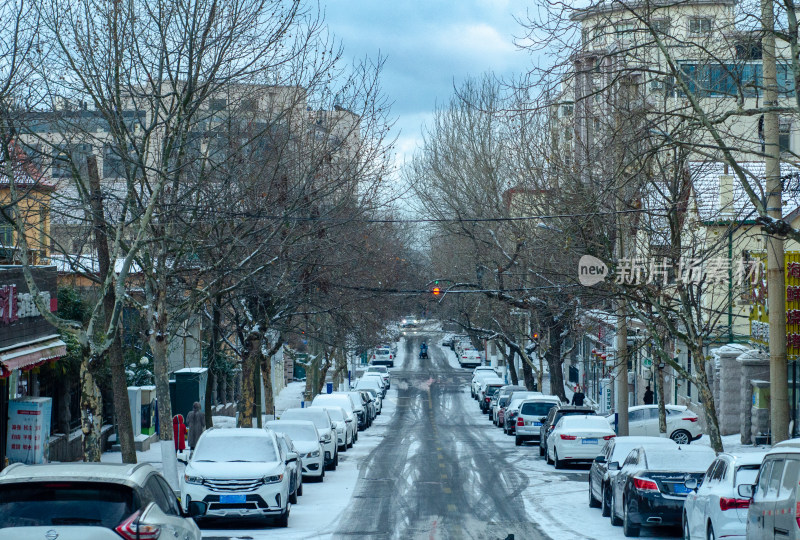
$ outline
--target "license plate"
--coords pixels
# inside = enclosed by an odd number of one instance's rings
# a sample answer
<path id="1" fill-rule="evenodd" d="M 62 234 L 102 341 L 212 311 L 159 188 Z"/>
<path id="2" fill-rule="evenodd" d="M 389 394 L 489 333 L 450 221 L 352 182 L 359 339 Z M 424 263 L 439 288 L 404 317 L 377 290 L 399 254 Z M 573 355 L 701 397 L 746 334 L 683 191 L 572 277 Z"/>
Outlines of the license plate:
<path id="1" fill-rule="evenodd" d="M 594 438 L 586 438 L 582 439 L 582 444 L 586 444 L 597 445 L 598 443 L 598 439 Z"/>
<path id="2" fill-rule="evenodd" d="M 533 425 L 536 426 L 540 426 L 543 424 L 540 422 L 534 422 Z"/>
<path id="3" fill-rule="evenodd" d="M 246 502 L 246 495 L 242 494 L 230 494 L 226 495 L 220 495 L 220 504 L 238 504 Z"/>
<path id="4" fill-rule="evenodd" d="M 691 490 L 684 485 L 682 484 L 675 484 L 674 487 L 674 493 L 677 494 L 688 494 Z"/>

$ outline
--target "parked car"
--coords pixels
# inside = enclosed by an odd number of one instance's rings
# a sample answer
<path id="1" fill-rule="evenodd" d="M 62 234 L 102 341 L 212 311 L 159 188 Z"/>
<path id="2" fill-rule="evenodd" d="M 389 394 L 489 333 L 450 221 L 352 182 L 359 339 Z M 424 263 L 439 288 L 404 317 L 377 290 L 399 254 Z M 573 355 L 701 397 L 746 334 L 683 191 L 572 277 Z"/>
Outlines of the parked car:
<path id="1" fill-rule="evenodd" d="M 321 406 L 325 407 L 329 406 L 340 407 L 345 411 L 345 420 L 349 434 L 349 449 L 357 441 L 360 418 L 359 413 L 363 414 L 363 409 L 355 410 L 353 400 L 350 396 L 334 393 L 332 394 L 320 394 L 314 397 L 311 404 L 313 406 Z"/>
<path id="2" fill-rule="evenodd" d="M 389 370 L 386 366 L 377 366 L 373 365 L 366 368 L 365 374 L 369 374 L 378 373 L 382 376 L 386 384 L 387 389 L 391 389 L 391 378 Z"/>
<path id="3" fill-rule="evenodd" d="M 561 402 L 557 396 L 542 395 L 528 398 L 520 403 L 515 425 L 515 445 L 520 446 L 523 442 L 532 441 L 538 441 L 542 419 L 547 416 L 551 409 L 558 406 Z"/>
<path id="4" fill-rule="evenodd" d="M 346 452 L 348 448 L 352 447 L 351 431 L 347 423 L 347 419 L 345 411 L 342 407 L 334 405 L 313 405 L 312 401 L 312 409 L 316 407 L 324 408 L 328 413 L 335 427 L 338 449 L 341 452 Z"/>
<path id="5" fill-rule="evenodd" d="M 370 393 L 363 389 L 361 390 L 356 390 L 361 396 L 363 401 L 366 405 L 368 411 L 370 427 L 374 420 L 377 416 L 377 405 L 375 400 Z"/>
<path id="6" fill-rule="evenodd" d="M 480 400 L 480 392 L 483 381 L 487 379 L 492 380 L 499 380 L 497 373 L 493 370 L 488 371 L 484 370 L 474 372 L 471 382 L 471 395 L 473 399 Z"/>
<path id="7" fill-rule="evenodd" d="M 602 416 L 592 415 L 563 416 L 548 435 L 546 461 L 554 464 L 556 469 L 562 468 L 567 462 L 592 462 L 605 442 L 617 436 Z"/>
<path id="8" fill-rule="evenodd" d="M 515 435 L 515 430 L 516 418 L 519 412 L 519 406 L 525 399 L 542 395 L 541 392 L 529 391 L 515 391 L 509 398 L 509 403 L 504 412 L 504 422 L 503 426 L 504 432 L 509 435 Z"/>
<path id="9" fill-rule="evenodd" d="M 638 536 L 641 526 L 662 526 L 673 527 L 681 525 L 684 501 L 691 490 L 686 484 L 691 478 L 699 482 L 716 456 L 711 447 L 679 445 L 675 448 L 655 447 L 637 447 L 629 453 L 612 483 L 610 517 L 613 525 L 623 525 L 623 531 L 626 536 Z"/>
<path id="10" fill-rule="evenodd" d="M 667 435 L 679 444 L 688 444 L 701 438 L 702 434 L 697 415 L 685 406 L 671 405 L 665 405 L 667 425 Z M 640 436 L 659 436 L 658 405 L 643 405 L 629 408 L 629 434 Z M 614 414 L 607 416 L 608 420 L 613 426 Z"/>
<path id="11" fill-rule="evenodd" d="M 321 442 L 324 450 L 325 466 L 328 470 L 335 470 L 338 465 L 338 451 L 335 428 L 331 419 L 327 412 L 323 407 L 314 406 L 307 408 L 291 408 L 284 411 L 280 418 L 283 420 L 310 420 L 314 423 L 319 433 Z"/>
<path id="12" fill-rule="evenodd" d="M 266 427 L 277 433 L 283 433 L 291 437 L 293 443 L 301 458 L 302 475 L 322 481 L 325 475 L 324 456 L 324 451 L 319 434 L 313 422 L 309 420 L 274 420 L 266 422 Z"/>
<path id="13" fill-rule="evenodd" d="M 699 485 L 694 487 L 689 480 L 684 484 L 692 490 L 687 496 L 684 504 L 682 521 L 685 540 L 698 539 L 719 538 L 744 540 L 746 533 L 747 517 L 750 499 L 738 496 L 738 486 L 744 484 L 750 485 L 755 484 L 759 469 L 766 452 L 754 452 L 738 456 L 726 453 L 719 454 L 707 471 Z M 798 485 L 796 479 L 791 486 Z"/>
<path id="14" fill-rule="evenodd" d="M 375 383 L 369 382 L 362 384 L 360 380 L 357 384 L 357 390 L 361 391 L 365 391 L 369 393 L 372 400 L 375 406 L 376 415 L 380 415 L 382 411 L 382 398 L 379 389 L 372 385 Z"/>
<path id="15" fill-rule="evenodd" d="M 299 451 L 295 447 L 289 435 L 282 432 L 275 432 L 280 448 L 285 458 L 290 477 L 290 490 L 289 501 L 293 504 L 297 504 L 298 500 L 298 496 L 302 496 L 302 458 Z M 295 460 L 291 461 L 294 456 Z"/>
<path id="16" fill-rule="evenodd" d="M 500 378 L 485 378 L 481 383 L 479 393 L 479 407 L 482 413 L 488 413 L 492 395 L 500 388 L 506 384 L 504 380 Z"/>
<path id="17" fill-rule="evenodd" d="M 677 443 L 668 438 L 639 436 L 618 436 L 607 441 L 598 455 L 592 463 L 589 474 L 589 507 L 601 507 L 603 517 L 610 517 L 611 482 L 618 472 L 621 464 L 634 448 L 658 446 L 667 447 L 675 447 Z M 608 468 L 614 462 L 613 469 Z"/>
<path id="18" fill-rule="evenodd" d="M 374 349 L 370 359 L 370 365 L 379 365 L 391 367 L 394 367 L 394 355 L 389 347 L 384 348 L 378 348 Z"/>
<path id="19" fill-rule="evenodd" d="M 351 401 L 358 416 L 358 430 L 366 430 L 371 424 L 371 416 L 369 412 L 369 409 L 360 391 L 351 390 L 353 391 L 347 391 L 335 392 L 329 395 L 342 395 L 347 396 Z"/>
<path id="20" fill-rule="evenodd" d="M 746 535 L 748 539 L 770 540 L 777 539 L 797 540 L 800 536 L 800 527 L 797 522 L 797 510 L 800 506 L 800 494 L 798 488 L 800 481 L 800 450 L 795 441 L 785 441 L 778 444 L 766 453 L 754 484 L 740 484 L 737 489 L 739 496 L 744 499 L 750 499 L 746 522 Z"/>
<path id="21" fill-rule="evenodd" d="M 539 456 L 545 456 L 547 452 L 547 439 L 549 434 L 562 417 L 572 415 L 595 415 L 596 413 L 591 407 L 585 406 L 578 406 L 559 404 L 559 406 L 551 409 L 545 418 L 541 423 L 540 427 L 539 444 Z"/>
<path id="22" fill-rule="evenodd" d="M 0 539 L 6 540 L 58 538 L 97 539 L 101 538 L 135 540 L 144 533 L 154 538 L 166 531 L 190 540 L 200 540 L 202 535 L 192 517 L 200 518 L 208 510 L 208 503 L 198 500 L 187 503 L 184 512 L 173 491 L 162 476 L 150 464 L 66 463 L 50 463 L 39 465 L 11 464 L 0 473 Z"/>
<path id="23" fill-rule="evenodd" d="M 480 351 L 473 349 L 464 349 L 459 355 L 458 359 L 459 363 L 462 368 L 476 367 L 481 365 L 483 361 L 482 355 Z"/>
<path id="24" fill-rule="evenodd" d="M 218 429 L 210 428 L 201 435 L 185 468 L 185 473 L 181 483 L 181 500 L 186 510 L 190 501 L 202 501 L 208 503 L 207 517 L 274 517 L 278 526 L 287 527 L 292 503 L 289 502 L 290 482 L 286 460 L 282 456 L 275 434 L 271 431 L 257 428 Z"/>
<path id="25" fill-rule="evenodd" d="M 490 416 L 492 421 L 495 425 L 500 426 L 498 419 L 499 410 L 507 404 L 509 397 L 514 390 L 526 390 L 525 386 L 513 385 L 505 385 L 498 390 L 492 397 L 490 404 Z"/>
<path id="26" fill-rule="evenodd" d="M 366 388 L 372 387 L 376 388 L 381 399 L 387 394 L 388 388 L 385 383 L 383 377 L 379 374 L 365 374 L 355 382 L 357 384 L 362 381 L 369 384 L 364 386 L 368 387 Z"/>

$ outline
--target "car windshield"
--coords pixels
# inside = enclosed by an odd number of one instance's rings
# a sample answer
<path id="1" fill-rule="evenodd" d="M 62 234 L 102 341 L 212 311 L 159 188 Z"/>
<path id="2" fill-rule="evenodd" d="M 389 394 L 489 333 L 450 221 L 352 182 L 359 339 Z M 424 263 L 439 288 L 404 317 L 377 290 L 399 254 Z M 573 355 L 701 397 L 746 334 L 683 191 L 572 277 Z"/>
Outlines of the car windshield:
<path id="1" fill-rule="evenodd" d="M 318 441 L 318 435 L 314 427 L 309 425 L 295 424 L 287 422 L 285 423 L 278 421 L 279 422 L 269 423 L 268 427 L 274 431 L 284 433 L 290 437 L 294 441 Z"/>
<path id="2" fill-rule="evenodd" d="M 0 528 L 17 527 L 86 525 L 113 528 L 134 512 L 139 503 L 134 500 L 134 494 L 131 488 L 115 484 L 90 482 L 53 482 L 29 483 L 23 484 L 7 484 L 0 486 Z"/>
<path id="3" fill-rule="evenodd" d="M 330 425 L 328 417 L 324 411 L 313 411 L 306 409 L 289 409 L 282 414 L 280 419 L 289 420 L 309 420 L 313 422 L 318 429 L 330 429 Z"/>
<path id="4" fill-rule="evenodd" d="M 493 396 L 499 390 L 500 386 L 487 386 L 485 394 L 488 396 Z"/>
<path id="5" fill-rule="evenodd" d="M 716 457 L 709 447 L 709 452 L 690 452 L 682 451 L 677 449 L 672 451 L 648 451 L 646 454 L 647 465 L 649 470 L 678 470 L 684 472 L 705 472 Z"/>
<path id="6" fill-rule="evenodd" d="M 273 445 L 268 437 L 250 436 L 238 436 L 236 437 L 207 437 L 200 440 L 192 456 L 192 461 L 201 462 L 205 461 L 218 462 L 269 462 L 278 460 Z"/>
<path id="7" fill-rule="evenodd" d="M 736 486 L 744 484 L 755 484 L 760 465 L 756 464 L 744 465 L 736 468 L 735 478 L 734 480 Z"/>
<path id="8" fill-rule="evenodd" d="M 538 401 L 536 402 L 529 402 L 523 403 L 519 414 L 525 415 L 538 416 L 545 416 L 549 413 L 550 409 L 556 405 L 555 403 L 551 402 Z"/>
<path id="9" fill-rule="evenodd" d="M 602 417 L 590 416 L 589 417 L 573 415 L 565 417 L 561 422 L 562 427 L 572 429 L 599 429 L 610 430 L 610 426 L 606 420 Z"/>
<path id="10" fill-rule="evenodd" d="M 342 422 L 346 421 L 345 420 L 344 415 L 340 409 L 330 408 L 326 408 L 327 411 L 332 420 Z"/>

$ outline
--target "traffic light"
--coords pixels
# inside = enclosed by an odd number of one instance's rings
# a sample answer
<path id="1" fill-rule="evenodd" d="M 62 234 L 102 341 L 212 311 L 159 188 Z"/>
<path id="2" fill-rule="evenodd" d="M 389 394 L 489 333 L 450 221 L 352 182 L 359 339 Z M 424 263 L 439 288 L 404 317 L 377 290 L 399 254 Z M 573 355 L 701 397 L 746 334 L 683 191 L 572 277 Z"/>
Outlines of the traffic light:
<path id="1" fill-rule="evenodd" d="M 540 336 L 538 332 L 534 332 L 531 337 L 534 341 L 538 342 L 540 338 Z"/>
<path id="2" fill-rule="evenodd" d="M 432 290 L 433 295 L 435 296 L 439 296 L 441 293 L 441 291 L 439 287 L 434 287 Z"/>

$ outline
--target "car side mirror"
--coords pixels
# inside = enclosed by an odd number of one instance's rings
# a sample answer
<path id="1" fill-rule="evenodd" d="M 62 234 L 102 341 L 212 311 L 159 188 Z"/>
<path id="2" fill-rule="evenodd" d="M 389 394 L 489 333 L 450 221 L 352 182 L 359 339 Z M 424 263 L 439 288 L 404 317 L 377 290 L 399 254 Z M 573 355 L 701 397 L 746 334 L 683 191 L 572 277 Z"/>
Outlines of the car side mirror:
<path id="1" fill-rule="evenodd" d="M 691 490 L 696 491 L 698 488 L 699 484 L 696 478 L 687 478 L 684 483 L 685 487 Z"/>
<path id="2" fill-rule="evenodd" d="M 614 471 L 619 470 L 620 470 L 620 466 L 619 462 L 615 461 L 613 461 L 608 463 L 608 470 Z"/>
<path id="3" fill-rule="evenodd" d="M 751 499 L 753 496 L 755 489 L 755 485 L 751 484 L 740 484 L 737 489 L 739 495 L 744 498 Z"/>
<path id="4" fill-rule="evenodd" d="M 544 423 L 546 421 L 546 417 L 542 416 L 543 417 L 540 417 L 539 421 Z"/>
<path id="5" fill-rule="evenodd" d="M 594 461 L 597 463 L 606 463 L 607 460 L 606 460 L 605 456 L 601 455 L 597 455 Z"/>
<path id="6" fill-rule="evenodd" d="M 293 462 L 296 462 L 298 459 L 298 454 L 294 452 L 288 452 L 287 455 L 286 464 Z"/>
<path id="7" fill-rule="evenodd" d="M 191 500 L 188 505 L 188 516 L 194 518 L 201 517 L 207 514 L 208 507 L 208 503 L 203 501 Z"/>

